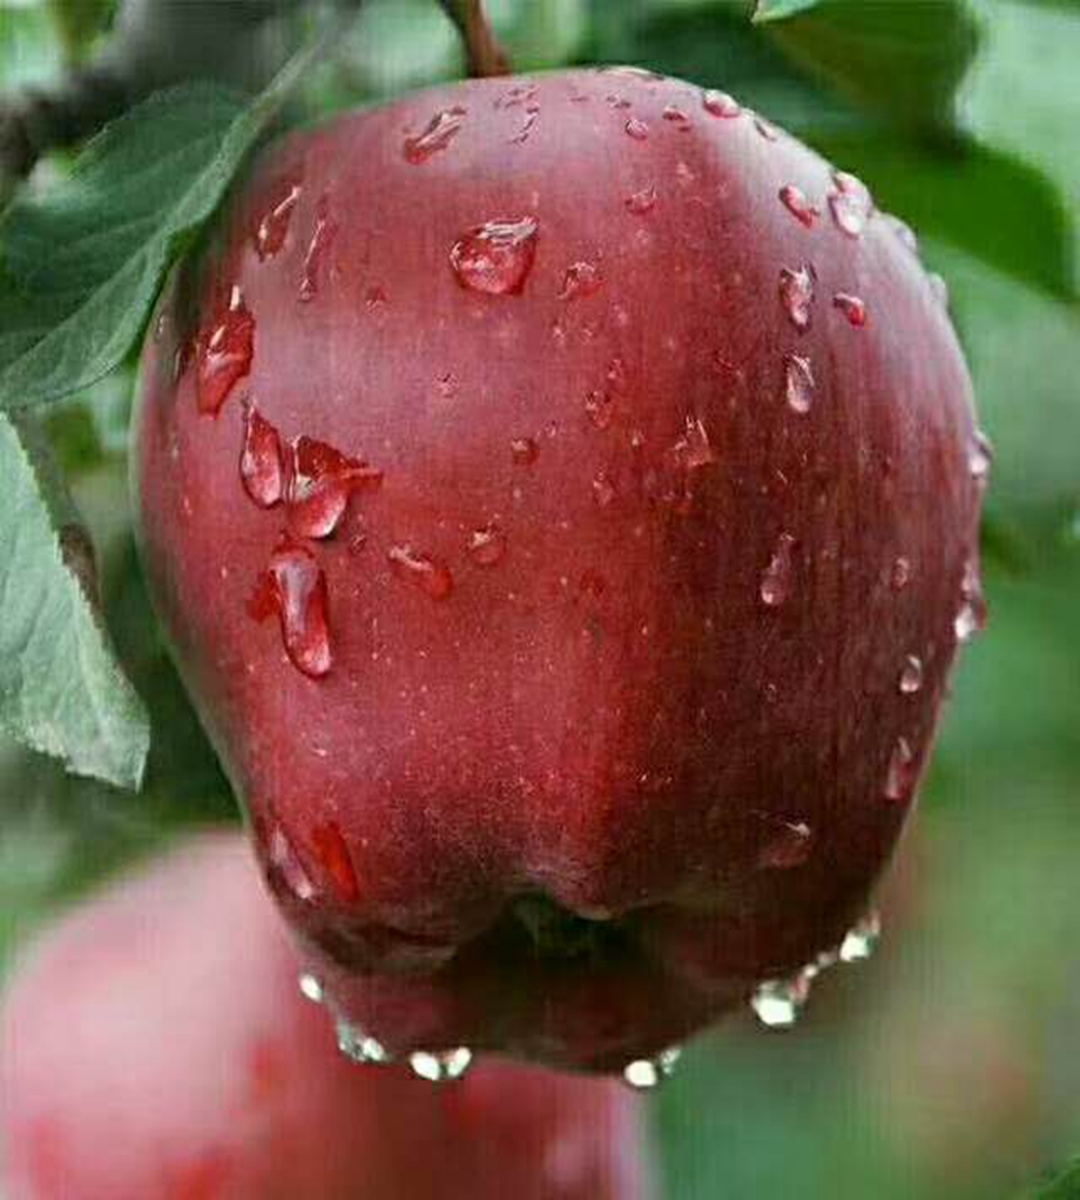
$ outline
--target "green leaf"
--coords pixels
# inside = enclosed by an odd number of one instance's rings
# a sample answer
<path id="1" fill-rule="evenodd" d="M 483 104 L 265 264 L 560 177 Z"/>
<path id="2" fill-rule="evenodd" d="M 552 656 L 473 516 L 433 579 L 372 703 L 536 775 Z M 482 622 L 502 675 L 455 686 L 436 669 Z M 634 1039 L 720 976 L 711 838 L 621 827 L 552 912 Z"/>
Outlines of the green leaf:
<path id="1" fill-rule="evenodd" d="M 95 383 L 122 361 L 138 341 L 167 269 L 213 213 L 251 147 L 272 121 L 313 54 L 314 49 L 297 56 L 261 96 L 247 107 L 238 95 L 208 85 L 190 85 L 153 96 L 106 129 L 81 155 L 70 176 L 46 195 L 17 198 L 0 228 L 7 278 L 0 281 L 0 411 L 16 412 L 44 404 Z"/>
<path id="2" fill-rule="evenodd" d="M 759 24 L 786 19 L 794 15 L 815 7 L 823 2 L 823 0 L 758 0 L 752 18 L 754 24 Z"/>
<path id="3" fill-rule="evenodd" d="M 149 722 L 141 702 L 113 657 L 97 603 L 97 585 L 92 546 L 50 461 L 43 438 L 33 426 L 0 417 L 0 477 L 4 482 L 4 514 L 0 524 L 0 598 L 4 610 L 0 628 L 0 727 L 30 747 L 63 760 L 71 770 L 124 786 L 139 786 L 149 746 Z"/>
<path id="4" fill-rule="evenodd" d="M 1031 1200 L 1080 1200 L 1080 1160 L 1067 1168 L 1048 1182 L 1043 1184 L 1029 1194 Z"/>
<path id="5" fill-rule="evenodd" d="M 859 104 L 905 126 L 927 129 L 944 129 L 952 126 L 954 94 L 977 49 L 977 27 L 966 5 L 959 0 L 940 0 L 927 4 L 914 4 L 907 0 L 825 0 L 789 20 L 768 25 L 769 33 L 797 65 L 824 79 Z"/>
<path id="6" fill-rule="evenodd" d="M 963 138 L 932 145 L 888 137 L 881 131 L 873 135 L 829 131 L 818 134 L 808 133 L 806 138 L 838 166 L 865 176 L 881 206 L 896 212 L 922 233 L 934 235 L 978 257 L 998 270 L 1064 299 L 1073 297 L 1073 241 L 1067 214 L 1057 190 L 1038 171 L 1010 157 Z"/>

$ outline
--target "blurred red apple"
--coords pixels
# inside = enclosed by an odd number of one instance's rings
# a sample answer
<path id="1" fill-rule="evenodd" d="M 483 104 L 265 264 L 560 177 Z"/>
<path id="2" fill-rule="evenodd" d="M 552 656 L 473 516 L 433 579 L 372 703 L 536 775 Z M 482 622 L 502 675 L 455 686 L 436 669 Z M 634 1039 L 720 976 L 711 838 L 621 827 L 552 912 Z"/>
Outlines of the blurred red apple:
<path id="1" fill-rule="evenodd" d="M 865 187 L 723 95 L 632 69 L 457 84 L 295 134 L 264 153 L 222 224 L 216 245 L 170 288 L 146 350 L 135 456 L 146 570 L 178 662 L 250 819 L 264 870 L 335 1010 L 382 1054 L 468 1046 L 605 1069 L 659 1053 L 770 978 L 786 976 L 837 945 L 862 911 L 910 807 L 956 647 L 981 621 L 976 534 L 988 453 L 974 426 L 970 383 L 938 286 L 922 271 L 909 230 L 875 208 Z"/>
<path id="2" fill-rule="evenodd" d="M 3 1053 L 0 1063 L 0 1189 L 8 1200 L 485 1200 L 642 1200 L 647 1191 L 636 1098 L 619 1085 L 506 1065 L 482 1064 L 461 1084 L 437 1090 L 393 1068 L 357 1067 L 339 1056 L 325 1022 L 296 989 L 296 963 L 239 835 L 222 835 L 194 841 L 77 910 L 46 935 L 18 971 L 0 1012 Z"/>

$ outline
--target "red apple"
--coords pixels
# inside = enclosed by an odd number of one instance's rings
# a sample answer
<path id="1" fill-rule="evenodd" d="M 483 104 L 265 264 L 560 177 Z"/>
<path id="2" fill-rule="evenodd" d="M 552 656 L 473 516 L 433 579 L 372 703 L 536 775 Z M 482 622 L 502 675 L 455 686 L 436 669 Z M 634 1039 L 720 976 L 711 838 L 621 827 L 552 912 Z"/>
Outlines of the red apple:
<path id="1" fill-rule="evenodd" d="M 437 1090 L 394 1068 L 357 1067 L 339 1056 L 325 1021 L 296 989 L 296 961 L 239 836 L 229 834 L 195 840 L 73 913 L 44 937 L 18 972 L 0 1011 L 0 1189 L 8 1200 L 485 1200 L 642 1200 L 647 1191 L 636 1099 L 619 1085 L 507 1065 L 483 1064 L 463 1083 Z"/>
<path id="2" fill-rule="evenodd" d="M 461 83 L 294 134 L 265 152 L 221 224 L 216 244 L 170 288 L 145 354 L 135 459 L 146 568 L 176 658 L 248 814 L 265 873 L 337 1011 L 392 1053 L 466 1045 L 602 1069 L 655 1053 L 746 996 L 760 979 L 788 975 L 835 946 L 862 912 L 912 803 L 954 651 L 980 620 L 976 523 L 988 457 L 974 425 L 970 382 L 939 290 L 922 269 L 907 228 L 876 209 L 864 186 L 722 95 L 631 69 Z"/>

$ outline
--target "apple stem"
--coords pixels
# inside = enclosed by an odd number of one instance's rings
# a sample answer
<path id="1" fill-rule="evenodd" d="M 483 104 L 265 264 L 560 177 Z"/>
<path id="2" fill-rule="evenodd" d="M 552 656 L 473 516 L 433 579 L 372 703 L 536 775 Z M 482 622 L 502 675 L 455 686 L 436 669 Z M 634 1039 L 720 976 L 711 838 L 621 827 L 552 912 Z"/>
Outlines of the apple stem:
<path id="1" fill-rule="evenodd" d="M 470 75 L 474 77 L 489 77 L 509 74 L 512 70 L 509 58 L 494 34 L 484 9 L 482 0 L 441 0 L 443 7 L 463 39 L 467 56 Z"/>

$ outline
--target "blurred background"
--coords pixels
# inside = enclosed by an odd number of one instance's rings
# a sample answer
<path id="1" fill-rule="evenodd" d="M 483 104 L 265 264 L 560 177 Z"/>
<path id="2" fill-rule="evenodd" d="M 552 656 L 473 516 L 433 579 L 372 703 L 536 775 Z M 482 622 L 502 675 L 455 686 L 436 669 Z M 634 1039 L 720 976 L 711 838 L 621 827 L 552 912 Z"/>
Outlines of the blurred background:
<path id="1" fill-rule="evenodd" d="M 983 539 L 990 628 L 964 653 L 927 784 L 881 901 L 884 935 L 874 960 L 825 975 L 795 1030 L 776 1033 L 736 1020 L 691 1046 L 677 1075 L 650 1104 L 663 1177 L 672 1200 L 712 1197 L 950 1200 L 1017 1196 L 1045 1170 L 1080 1152 L 1080 537 L 1080 316 L 1076 251 L 1080 206 L 1080 2 L 1009 0 L 834 0 L 782 23 L 751 25 L 747 3 L 720 0 L 489 0 L 488 9 L 519 71 L 588 62 L 633 62 L 731 92 L 865 179 L 877 200 L 916 228 L 925 262 L 947 280 L 953 314 L 973 370 L 981 418 L 996 447 Z M 125 447 L 131 374 L 123 371 L 61 408 L 49 428 L 98 546 L 113 636 L 153 716 L 155 739 L 146 789 L 137 797 L 77 778 L 0 740 L 0 974 L 38 925 L 107 873 L 158 848 L 187 826 L 236 820 L 233 802 L 160 645 L 139 578 L 127 510 Z M 369 0 L 349 36 L 307 83 L 300 102 L 311 114 L 363 103 L 464 72 L 457 35 L 431 0 Z M 114 6 L 0 1 L 0 86 L 5 90 L 55 79 L 107 29 Z M 37 172 L 64 172 L 67 159 L 55 154 Z"/>

